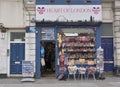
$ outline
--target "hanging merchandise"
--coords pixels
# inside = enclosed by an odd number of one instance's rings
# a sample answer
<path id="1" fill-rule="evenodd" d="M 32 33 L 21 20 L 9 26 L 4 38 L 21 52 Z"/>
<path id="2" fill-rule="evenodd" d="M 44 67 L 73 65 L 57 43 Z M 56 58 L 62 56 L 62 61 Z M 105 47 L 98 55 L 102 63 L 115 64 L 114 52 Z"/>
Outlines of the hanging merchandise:
<path id="1" fill-rule="evenodd" d="M 81 63 L 85 63 L 85 59 L 79 58 L 79 62 Z"/>
<path id="2" fill-rule="evenodd" d="M 64 61 L 65 63 L 65 55 L 63 54 L 62 53 L 59 57 L 59 61 L 60 67 L 64 67 L 65 66 Z"/>
<path id="3" fill-rule="evenodd" d="M 79 35 L 77 36 L 66 36 L 62 37 L 62 51 L 64 51 L 63 53 L 68 56 L 67 57 L 68 62 L 67 65 L 71 65 L 82 64 L 94 65 L 95 64 L 94 61 L 96 57 L 95 56 L 95 51 L 96 53 L 95 46 L 95 37 L 94 32 L 88 34 L 86 31 L 86 33 L 82 32 L 84 33 L 79 33 Z"/>
<path id="4" fill-rule="evenodd" d="M 60 62 L 64 62 L 65 61 L 65 57 L 62 53 L 62 55 L 60 55 L 59 60 Z"/>
<path id="5" fill-rule="evenodd" d="M 45 62 L 44 58 L 41 58 L 41 65 L 44 66 L 45 66 Z"/>
<path id="6" fill-rule="evenodd" d="M 104 66 L 103 53 L 104 52 L 102 48 L 100 46 L 97 50 L 97 66 L 99 69 L 101 74 L 104 70 Z"/>
<path id="7" fill-rule="evenodd" d="M 96 49 L 95 45 L 96 41 L 95 37 L 95 33 L 93 29 L 89 29 L 90 32 L 88 33 L 85 28 L 81 28 L 83 29 L 61 29 L 62 33 L 65 33 L 63 34 L 65 35 L 60 37 L 58 34 L 58 38 L 59 53 L 63 54 L 65 55 L 60 55 L 59 58 L 59 72 L 63 71 L 65 69 L 62 67 L 66 66 L 68 71 L 68 73 L 67 71 L 68 77 L 71 72 L 71 69 L 73 74 L 75 79 L 75 75 L 78 70 L 78 67 L 81 66 L 84 68 L 84 65 L 85 67 L 89 66 L 88 67 L 92 65 L 92 66 L 96 64 L 94 62 L 96 59 Z M 60 47 L 59 45 L 60 43 L 61 45 Z M 84 69 L 82 70 L 86 71 Z M 74 32 L 71 32 L 72 31 Z"/>
<path id="8" fill-rule="evenodd" d="M 88 65 L 94 65 L 94 61 L 93 60 L 89 60 L 88 63 Z"/>
<path id="9" fill-rule="evenodd" d="M 74 66 L 75 65 L 74 60 L 69 60 L 68 65 L 70 66 Z"/>
<path id="10" fill-rule="evenodd" d="M 102 80 L 106 78 L 103 76 L 104 68 L 104 62 L 103 57 L 104 55 L 104 51 L 101 47 L 101 45 L 97 50 L 97 61 L 95 62 L 97 62 L 96 66 L 97 70 L 99 73 L 99 79 L 103 79 Z"/>
<path id="11" fill-rule="evenodd" d="M 63 54 L 62 53 L 59 57 L 59 65 L 60 63 L 59 70 L 59 74 L 57 78 L 60 80 L 66 80 L 66 78 L 65 73 L 67 69 L 66 68 L 65 63 L 64 65 L 65 59 L 65 55 Z"/>
<path id="12" fill-rule="evenodd" d="M 67 72 L 65 71 L 67 70 L 65 66 L 62 67 L 60 67 L 59 70 L 61 73 Z"/>

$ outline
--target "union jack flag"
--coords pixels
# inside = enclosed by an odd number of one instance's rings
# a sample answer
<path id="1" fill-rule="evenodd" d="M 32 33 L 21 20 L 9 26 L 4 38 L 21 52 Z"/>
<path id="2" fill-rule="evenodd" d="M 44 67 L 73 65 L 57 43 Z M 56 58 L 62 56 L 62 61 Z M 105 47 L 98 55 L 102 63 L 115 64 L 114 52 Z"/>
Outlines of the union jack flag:
<path id="1" fill-rule="evenodd" d="M 94 14 L 99 14 L 100 10 L 100 8 L 98 7 L 93 7 L 92 12 L 93 10 Z"/>
<path id="2" fill-rule="evenodd" d="M 38 6 L 37 11 L 39 14 L 43 14 L 45 12 L 45 8 L 43 7 L 39 7 Z"/>

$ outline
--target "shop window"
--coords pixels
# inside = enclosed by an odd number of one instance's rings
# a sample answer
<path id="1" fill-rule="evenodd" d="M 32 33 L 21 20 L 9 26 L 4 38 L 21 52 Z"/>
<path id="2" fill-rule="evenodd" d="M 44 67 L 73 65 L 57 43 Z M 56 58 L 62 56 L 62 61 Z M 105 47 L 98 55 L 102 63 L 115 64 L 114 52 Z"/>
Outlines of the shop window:
<path id="1" fill-rule="evenodd" d="M 25 32 L 11 32 L 10 37 L 10 41 L 20 40 L 21 41 L 25 41 Z"/>
<path id="2" fill-rule="evenodd" d="M 96 51 L 95 47 L 96 41 L 95 35 L 95 31 L 94 29 L 84 28 L 76 28 L 72 29 L 68 28 L 69 29 L 62 29 L 58 34 L 58 45 L 59 55 L 64 54 L 65 56 L 65 60 L 64 64 L 71 65 L 69 66 L 74 65 L 80 65 L 82 64 L 93 65 L 95 64 L 95 60 L 96 56 L 95 58 L 96 54 L 95 56 Z"/>
<path id="3" fill-rule="evenodd" d="M 54 40 L 55 39 L 54 34 L 54 28 L 42 28 L 41 31 L 41 39 L 44 40 Z"/>
<path id="4" fill-rule="evenodd" d="M 103 23 L 101 26 L 101 36 L 107 36 L 105 37 L 109 36 L 113 36 L 113 27 L 112 23 Z"/>

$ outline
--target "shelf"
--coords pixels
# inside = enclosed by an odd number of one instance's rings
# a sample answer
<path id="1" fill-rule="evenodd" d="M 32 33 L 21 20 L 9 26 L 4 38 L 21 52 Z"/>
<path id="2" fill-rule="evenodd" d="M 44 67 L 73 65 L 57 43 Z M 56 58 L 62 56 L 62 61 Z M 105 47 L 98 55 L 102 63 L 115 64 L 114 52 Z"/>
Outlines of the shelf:
<path id="1" fill-rule="evenodd" d="M 94 52 L 96 51 L 63 51 L 66 53 L 87 53 Z"/>
<path id="2" fill-rule="evenodd" d="M 90 65 L 86 63 L 82 64 L 84 63 L 78 63 L 74 65 L 79 66 L 95 66 L 97 64 L 92 64 Z"/>
<path id="3" fill-rule="evenodd" d="M 61 48 L 67 48 L 71 47 L 72 48 L 94 48 L 96 46 L 71 46 L 73 47 L 69 46 L 65 46 Z"/>
<path id="4" fill-rule="evenodd" d="M 77 40 L 73 41 L 62 41 L 65 42 L 82 42 L 80 43 L 85 42 L 96 42 L 93 40 L 88 40 L 84 41 Z"/>
<path id="5" fill-rule="evenodd" d="M 69 65 L 69 62 L 74 62 L 75 66 L 76 64 L 83 65 L 79 60 L 84 59 L 85 62 L 84 63 L 85 65 L 89 65 L 86 63 L 90 62 L 91 63 L 95 63 L 96 56 L 96 52 L 95 43 L 96 43 L 95 38 L 92 34 L 92 36 L 88 36 L 90 35 L 86 33 L 82 33 L 80 34 L 78 35 L 80 36 L 73 37 L 75 36 L 71 37 L 73 36 L 69 37 L 64 37 L 60 40 L 62 40 L 61 46 L 63 47 L 61 48 L 62 52 L 64 52 L 66 56 L 66 60 L 68 61 L 66 64 L 68 63 Z"/>
<path id="6" fill-rule="evenodd" d="M 82 57 L 80 58 L 67 58 L 70 59 L 95 59 L 95 57 Z"/>

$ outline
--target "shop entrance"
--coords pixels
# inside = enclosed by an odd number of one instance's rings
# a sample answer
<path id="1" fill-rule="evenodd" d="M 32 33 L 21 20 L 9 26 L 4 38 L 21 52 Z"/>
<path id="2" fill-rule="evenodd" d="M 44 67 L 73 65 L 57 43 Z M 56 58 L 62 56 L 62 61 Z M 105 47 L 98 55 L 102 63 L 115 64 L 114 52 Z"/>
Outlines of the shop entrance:
<path id="1" fill-rule="evenodd" d="M 45 66 L 40 68 L 42 69 L 41 72 L 42 77 L 54 77 L 55 75 L 55 43 L 53 42 L 44 42 L 45 56 L 44 60 L 45 58 Z"/>

